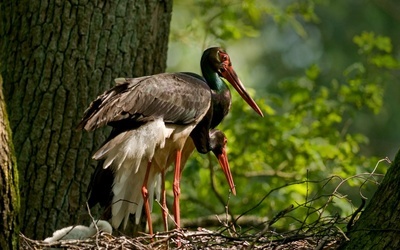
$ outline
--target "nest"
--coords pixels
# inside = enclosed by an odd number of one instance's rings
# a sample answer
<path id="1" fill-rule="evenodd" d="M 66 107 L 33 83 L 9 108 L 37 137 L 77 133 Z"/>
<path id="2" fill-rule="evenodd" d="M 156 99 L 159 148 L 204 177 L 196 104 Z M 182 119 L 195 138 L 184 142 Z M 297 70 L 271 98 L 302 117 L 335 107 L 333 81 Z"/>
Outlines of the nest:
<path id="1" fill-rule="evenodd" d="M 343 230 L 349 231 L 365 205 L 366 198 L 361 194 L 361 187 L 368 182 L 380 183 L 374 179 L 383 176 L 374 173 L 378 165 L 384 159 L 379 161 L 372 173 L 364 173 L 344 179 L 337 176 L 333 176 L 320 181 L 302 181 L 291 183 L 272 189 L 261 199 L 257 205 L 235 218 L 226 212 L 226 221 L 221 221 L 217 216 L 217 223 L 211 223 L 205 218 L 194 222 L 192 226 L 197 225 L 197 230 L 178 229 L 166 232 L 162 232 L 151 235 L 146 234 L 136 237 L 121 236 L 117 237 L 107 233 L 99 232 L 92 237 L 84 240 L 63 240 L 51 243 L 30 239 L 20 234 L 20 249 L 55 249 L 59 248 L 68 249 L 272 249 L 276 250 L 297 249 L 306 249 L 325 250 L 338 249 L 344 241 L 349 240 Z M 308 197 L 304 203 L 286 208 L 279 212 L 271 219 L 250 219 L 245 217 L 247 213 L 261 205 L 270 194 L 278 190 L 292 185 L 322 183 L 324 188 L 335 179 L 339 179 L 339 183 L 330 194 L 318 194 Z M 364 182 L 359 186 L 362 204 L 350 215 L 343 217 L 338 214 L 332 215 L 325 213 L 327 207 L 332 205 L 334 199 L 346 200 L 352 205 L 346 197 L 338 192 L 342 184 L 353 178 L 361 178 Z M 279 231 L 272 226 L 279 221 L 286 225 L 290 225 L 290 230 Z M 302 219 L 297 218 L 291 213 L 298 209 L 304 209 L 306 216 Z M 327 200 L 323 206 L 314 206 L 314 202 L 322 199 Z M 211 224 L 218 227 L 215 231 L 204 228 Z M 240 221 L 246 221 L 247 228 L 240 226 Z M 209 224 L 199 227 L 205 220 Z M 316 219 L 305 220 L 316 215 Z"/>
<path id="2" fill-rule="evenodd" d="M 49 243 L 42 241 L 30 239 L 21 234 L 20 237 L 20 249 L 55 249 L 59 248 L 66 249 L 164 249 L 272 249 L 276 250 L 295 249 L 337 249 L 345 238 L 343 234 L 338 231 L 333 231 L 329 234 L 317 234 L 313 233 L 297 234 L 293 232 L 284 234 L 279 234 L 273 231 L 265 230 L 253 235 L 233 235 L 227 231 L 223 230 L 217 232 L 200 228 L 196 231 L 180 230 L 174 230 L 167 232 L 157 233 L 152 236 L 146 235 L 132 238 L 124 236 L 116 237 L 109 234 L 101 232 L 88 239 L 82 240 L 62 240 L 57 242 Z M 321 228 L 324 232 L 326 229 Z"/>

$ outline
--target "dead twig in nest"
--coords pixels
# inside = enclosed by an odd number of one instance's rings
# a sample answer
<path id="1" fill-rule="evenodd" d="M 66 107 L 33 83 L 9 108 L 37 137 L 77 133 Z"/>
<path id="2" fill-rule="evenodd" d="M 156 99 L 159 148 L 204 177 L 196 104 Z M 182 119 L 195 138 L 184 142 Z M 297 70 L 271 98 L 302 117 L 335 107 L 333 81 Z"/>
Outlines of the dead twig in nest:
<path id="1" fill-rule="evenodd" d="M 316 248 L 321 240 L 318 236 L 300 235 L 284 235 L 273 232 L 265 232 L 264 236 L 260 237 L 252 235 L 245 235 L 234 237 L 205 229 L 198 229 L 198 231 L 189 231 L 175 230 L 156 234 L 152 237 L 148 236 L 143 236 L 132 238 L 124 236 L 119 237 L 115 237 L 106 233 L 101 233 L 88 239 L 82 240 L 67 240 L 50 243 L 30 239 L 21 234 L 20 236 L 21 242 L 21 249 L 25 250 L 38 249 L 60 248 L 67 249 L 82 249 L 86 250 L 93 249 L 138 249 L 142 250 L 155 249 L 173 249 L 177 247 L 176 243 L 178 238 L 180 239 L 182 246 L 178 249 L 250 249 L 277 249 L 278 245 L 280 249 L 294 249 L 295 246 L 305 249 L 311 249 Z M 336 244 L 340 239 L 339 235 L 333 235 L 324 237 L 324 242 L 331 245 Z M 150 242 L 153 237 L 154 242 Z"/>

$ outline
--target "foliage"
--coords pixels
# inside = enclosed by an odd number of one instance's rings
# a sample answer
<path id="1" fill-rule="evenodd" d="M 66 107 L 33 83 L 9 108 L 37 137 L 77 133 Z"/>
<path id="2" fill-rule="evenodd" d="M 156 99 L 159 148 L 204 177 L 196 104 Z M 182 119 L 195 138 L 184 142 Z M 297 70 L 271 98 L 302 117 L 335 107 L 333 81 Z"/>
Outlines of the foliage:
<path id="1" fill-rule="evenodd" d="M 256 100 L 266 116 L 260 119 L 233 90 L 233 104 L 230 114 L 219 127 L 228 136 L 229 158 L 238 194 L 237 198 L 227 194 L 228 187 L 214 157 L 196 154 L 185 168 L 183 179 L 183 197 L 191 201 L 182 203 L 185 217 L 224 213 L 226 209 L 223 204 L 228 204 L 229 213 L 238 215 L 254 206 L 270 190 L 289 182 L 309 180 L 321 180 L 333 175 L 345 177 L 371 171 L 378 158 L 363 154 L 362 148 L 369 143 L 369 138 L 363 133 L 354 129 L 354 121 L 360 113 L 375 115 L 381 111 L 384 103 L 384 91 L 392 70 L 399 69 L 399 62 L 394 56 L 394 50 L 389 37 L 377 35 L 373 32 L 362 32 L 354 36 L 353 41 L 358 49 L 358 57 L 351 57 L 353 61 L 345 65 L 335 65 L 335 70 L 342 73 L 332 76 L 327 75 L 326 65 L 312 64 L 297 76 L 281 79 L 278 85 L 267 94 L 262 90 L 263 98 Z M 322 1 L 249 1 L 231 2 L 221 1 L 217 3 L 204 0 L 198 6 L 186 5 L 194 19 L 184 30 L 173 26 L 172 41 L 187 42 L 202 41 L 202 46 L 209 44 L 206 40 L 224 41 L 257 35 L 259 29 L 271 20 L 281 25 L 289 25 L 300 37 L 307 38 L 305 22 L 319 22 L 321 17 L 315 15 L 315 10 Z M 269 217 L 290 205 L 304 202 L 309 196 L 331 191 L 336 187 L 330 183 L 325 185 L 296 185 L 274 193 L 262 205 L 251 211 L 252 214 Z M 347 203 L 336 201 L 326 212 L 332 215 L 336 214 L 349 215 L 355 209 Z M 349 200 L 359 204 L 358 190 L 350 187 L 360 184 L 361 179 L 350 179 L 346 191 Z M 210 191 L 210 177 L 216 179 L 215 184 L 225 203 Z M 365 191 L 371 192 L 376 189 L 374 185 L 364 186 Z M 304 213 L 299 211 L 293 214 L 303 219 Z M 217 170 L 214 177 L 211 168 Z M 317 201 L 314 205 L 322 205 Z M 203 39 L 190 39 L 194 37 Z"/>
<path id="2" fill-rule="evenodd" d="M 285 1 L 246 0 L 242 1 L 236 0 L 232 1 L 228 0 L 218 1 L 209 0 L 191 1 L 174 1 L 174 13 L 179 13 L 174 16 L 171 33 L 171 41 L 179 40 L 181 42 L 189 43 L 194 41 L 203 41 L 203 46 L 216 42 L 224 44 L 226 41 L 241 39 L 245 37 L 254 37 L 259 36 L 261 25 L 271 19 L 277 23 L 290 23 L 295 30 L 302 36 L 307 36 L 302 24 L 303 21 L 317 21 L 318 19 L 314 12 L 315 5 L 319 0 Z"/>
<path id="3" fill-rule="evenodd" d="M 376 68 L 391 69 L 393 64 L 385 62 L 377 64 L 374 59 L 363 62 L 356 62 L 344 70 L 344 80 L 333 79 L 330 83 L 320 82 L 320 71 L 318 66 L 314 65 L 307 69 L 303 76 L 282 81 L 279 86 L 283 95 L 273 95 L 257 101 L 267 117 L 261 118 L 256 115 L 233 90 L 233 106 L 230 114 L 220 127 L 228 136 L 230 163 L 238 192 L 238 197 L 230 197 L 229 208 L 233 214 L 239 214 L 253 206 L 271 189 L 289 182 L 303 180 L 321 180 L 332 175 L 349 176 L 371 170 L 377 158 L 363 156 L 360 152 L 360 146 L 368 142 L 368 138 L 363 134 L 349 131 L 349 124 L 359 110 L 366 109 L 377 114 L 382 105 L 384 83 L 380 80 L 384 71 Z M 210 176 L 208 161 L 197 155 L 194 161 L 190 163 L 184 173 L 183 181 L 191 189 L 185 189 L 185 194 L 197 203 L 190 203 L 183 210 L 191 214 L 204 214 L 205 208 L 212 213 L 223 213 L 223 206 L 216 207 L 217 200 L 207 188 L 198 188 L 209 186 Z M 298 185 L 273 194 L 265 204 L 251 212 L 258 216 L 270 216 L 278 210 L 303 201 L 309 196 L 321 191 L 322 186 L 314 186 L 312 190 L 308 185 Z M 367 36 L 363 34 L 354 39 L 365 57 L 372 58 L 373 50 L 362 49 L 378 43 L 385 38 L 378 36 Z M 339 202 L 326 211 L 332 214 L 343 213 L 351 214 L 352 207 Z M 379 56 L 386 56 L 389 62 L 396 61 L 390 53 L 390 38 L 385 47 L 379 47 Z M 227 196 L 227 186 L 221 172 L 217 173 L 219 188 Z M 349 185 L 359 185 L 361 180 L 351 180 Z M 332 190 L 333 186 L 323 185 L 327 191 Z M 213 166 L 217 166 L 216 161 L 209 156 Z M 301 217 L 303 213 L 299 212 L 297 216 Z"/>

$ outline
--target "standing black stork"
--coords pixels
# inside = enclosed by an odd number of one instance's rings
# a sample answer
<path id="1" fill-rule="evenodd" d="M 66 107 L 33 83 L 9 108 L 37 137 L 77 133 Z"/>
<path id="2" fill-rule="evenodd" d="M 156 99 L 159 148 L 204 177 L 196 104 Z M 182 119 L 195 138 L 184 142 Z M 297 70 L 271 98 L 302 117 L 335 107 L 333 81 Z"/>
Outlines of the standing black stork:
<path id="1" fill-rule="evenodd" d="M 203 117 L 212 110 L 212 117 L 216 116 L 215 111 L 223 112 L 227 109 L 220 110 L 214 106 L 211 110 L 212 100 L 217 98 L 222 106 L 230 107 L 230 96 L 229 89 L 220 76 L 228 80 L 239 93 L 258 114 L 263 115 L 258 107 L 248 94 L 233 69 L 228 55 L 221 48 L 210 48 L 204 52 L 201 62 L 202 69 L 206 82 L 191 73 L 167 73 L 132 79 L 119 80 L 116 86 L 107 91 L 96 99 L 85 112 L 83 119 L 78 125 L 78 129 L 84 129 L 90 131 L 106 125 L 113 126 L 112 137 L 101 149 L 97 151 L 93 158 L 104 160 L 103 168 L 111 166 L 115 175 L 113 188 L 114 200 L 119 196 L 124 198 L 131 189 L 135 197 L 143 195 L 143 199 L 147 200 L 155 181 L 150 179 L 158 175 L 150 173 L 158 170 L 150 167 L 154 157 L 159 166 L 165 167 L 171 152 L 176 153 L 174 187 L 174 214 L 179 217 L 179 208 L 176 201 L 179 194 L 179 185 L 181 152 L 187 138 L 201 121 L 204 125 L 202 131 L 208 131 L 211 125 L 211 119 L 203 123 Z M 114 203 L 112 209 L 112 223 L 114 227 L 118 227 L 122 221 L 128 217 L 130 213 L 137 213 L 136 208 L 142 205 L 124 202 Z M 141 188 L 135 188 L 139 180 L 145 180 Z M 146 210 L 148 216 L 150 212 L 147 205 Z M 150 192 L 146 189 L 149 182 Z M 135 174 L 135 181 L 130 177 Z M 167 154 L 159 153 L 160 149 Z M 222 118 L 227 114 L 221 113 Z M 213 89 L 213 98 L 210 96 Z M 209 144 L 206 149 L 210 150 Z"/>
<path id="2" fill-rule="evenodd" d="M 184 146 L 184 151 L 188 158 L 195 148 L 201 153 L 205 154 L 212 150 L 210 137 L 212 133 L 207 130 L 213 129 L 220 124 L 220 123 L 229 112 L 231 105 L 231 94 L 229 88 L 221 77 L 229 81 L 241 96 L 259 115 L 263 117 L 262 112 L 246 91 L 244 87 L 233 68 L 229 55 L 222 49 L 217 47 L 213 47 L 204 51 L 200 64 L 203 77 L 193 73 L 185 73 L 204 81 L 210 86 L 212 97 L 212 106 L 199 124 L 194 129 L 191 133 Z M 174 207 L 175 223 L 180 227 L 180 214 L 179 201 L 180 191 L 179 184 L 182 170 L 185 164 L 181 164 L 182 167 L 179 174 L 175 167 L 174 180 Z M 234 187 L 232 175 L 229 179 L 226 170 L 224 172 L 234 196 L 236 193 Z M 162 203 L 165 211 L 166 210 L 165 197 L 165 190 L 163 185 L 162 189 L 164 200 Z M 170 157 L 165 166 L 170 166 L 174 152 L 170 152 Z M 223 133 L 218 131 L 223 134 L 218 136 L 221 140 L 226 137 Z M 165 171 L 162 174 L 162 184 L 164 185 L 164 177 Z M 163 213 L 164 225 L 167 215 Z M 230 175 L 230 169 L 228 169 Z"/>

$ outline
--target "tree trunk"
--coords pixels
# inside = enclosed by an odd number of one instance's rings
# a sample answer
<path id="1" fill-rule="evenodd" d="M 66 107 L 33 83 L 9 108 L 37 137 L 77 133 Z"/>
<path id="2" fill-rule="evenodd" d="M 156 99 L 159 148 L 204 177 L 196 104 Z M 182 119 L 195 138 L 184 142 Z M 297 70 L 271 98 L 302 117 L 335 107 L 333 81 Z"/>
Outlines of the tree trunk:
<path id="1" fill-rule="evenodd" d="M 370 202 L 360 216 L 360 217 L 348 233 L 350 241 L 345 243 L 340 249 L 400 249 L 400 176 L 400 150 L 397 154 L 395 159 L 385 176 L 381 184 L 372 198 Z"/>
<path id="2" fill-rule="evenodd" d="M 20 206 L 18 182 L 18 173 L 11 135 L 11 131 L 7 115 L 4 98 L 2 91 L 3 87 L 3 82 L 0 74 L 0 211 L 1 215 L 0 230 L 0 249 L 18 249 L 19 237 L 19 214 Z"/>
<path id="3" fill-rule="evenodd" d="M 145 0 L 98 1 L 94 0 L 72 1 L 62 1 L 46 0 L 35 1 L 23 0 L 19 1 L 5 0 L 0 5 L 0 34 L 3 40 L 0 49 L 0 53 L 3 63 L 1 67 L 5 82 L 5 96 L 9 111 L 21 181 L 21 201 L 22 217 L 21 232 L 31 238 L 42 239 L 56 229 L 73 224 L 89 224 L 86 206 L 86 191 L 92 172 L 97 164 L 90 157 L 108 135 L 107 129 L 89 133 L 76 131 L 75 128 L 88 104 L 97 96 L 114 84 L 113 79 L 119 77 L 134 77 L 162 72 L 165 70 L 169 29 L 172 7 L 172 0 Z"/>

